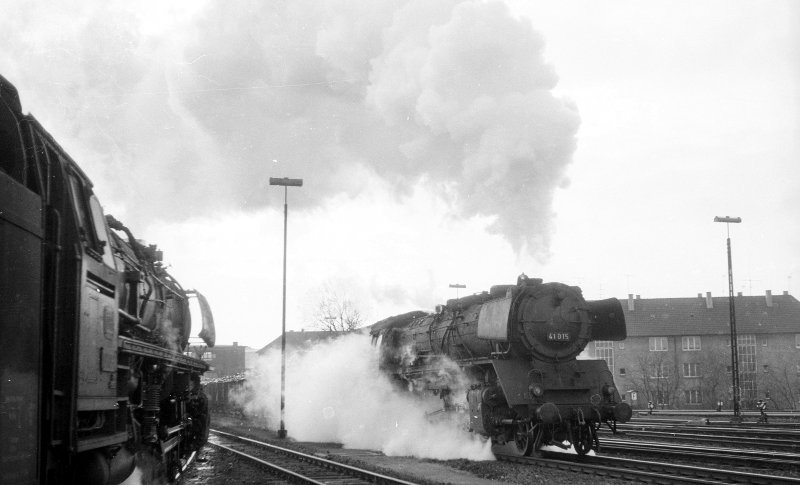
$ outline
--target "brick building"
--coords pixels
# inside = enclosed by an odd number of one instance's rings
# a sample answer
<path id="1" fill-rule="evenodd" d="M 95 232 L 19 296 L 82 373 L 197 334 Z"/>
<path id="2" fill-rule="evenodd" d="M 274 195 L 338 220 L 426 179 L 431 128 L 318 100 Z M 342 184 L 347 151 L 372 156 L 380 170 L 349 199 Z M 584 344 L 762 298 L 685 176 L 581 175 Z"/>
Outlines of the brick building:
<path id="1" fill-rule="evenodd" d="M 212 379 L 232 376 L 245 373 L 246 367 L 246 353 L 248 353 L 248 347 L 238 345 L 238 342 L 234 342 L 233 345 L 219 345 L 209 348 L 207 346 L 198 344 L 190 346 L 185 353 L 191 356 L 200 358 L 205 361 L 211 366 L 211 370 L 203 375 L 207 379 Z"/>
<path id="2" fill-rule="evenodd" d="M 285 333 L 286 337 L 286 348 L 287 352 L 297 349 L 309 348 L 319 342 L 323 341 L 343 335 L 346 332 L 332 331 L 294 331 L 290 330 Z M 282 336 L 279 336 L 256 352 L 258 356 L 263 356 L 269 351 L 280 351 Z"/>
<path id="3" fill-rule="evenodd" d="M 643 299 L 630 295 L 622 304 L 627 324 L 627 339 L 619 342 L 601 341 L 590 343 L 584 355 L 607 360 L 619 391 L 634 408 L 644 408 L 651 399 L 658 407 L 681 408 L 714 408 L 719 400 L 727 410 L 732 407 L 729 299 L 725 297 L 713 297 L 709 293 L 693 298 L 667 298 Z M 742 409 L 752 409 L 756 399 L 770 398 L 772 409 L 798 409 L 800 405 L 800 302 L 786 291 L 781 295 L 772 295 L 768 290 L 764 296 L 736 296 L 734 300 L 738 343 L 741 404 Z"/>

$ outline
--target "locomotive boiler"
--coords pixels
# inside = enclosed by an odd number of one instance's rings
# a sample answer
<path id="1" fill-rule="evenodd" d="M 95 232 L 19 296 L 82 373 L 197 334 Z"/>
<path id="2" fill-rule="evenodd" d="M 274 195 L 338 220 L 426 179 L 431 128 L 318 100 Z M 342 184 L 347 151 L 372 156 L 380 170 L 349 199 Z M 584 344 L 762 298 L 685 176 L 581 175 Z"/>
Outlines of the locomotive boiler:
<path id="1" fill-rule="evenodd" d="M 214 345 L 214 321 L 203 295 L 184 289 L 164 268 L 158 248 L 139 242 L 125 225 L 105 214 L 87 176 L 33 116 L 23 114 L 16 89 L 0 75 L 0 315 L 0 460 L 0 484 L 117 484 L 129 476 L 137 463 L 152 463 L 146 483 L 173 478 L 208 438 L 208 404 L 200 386 L 200 377 L 209 367 L 204 361 L 185 354 L 191 328 L 189 297 L 197 297 L 203 317 L 201 336 L 209 347 Z"/>
<path id="2" fill-rule="evenodd" d="M 509 443 L 520 455 L 528 455 L 546 444 L 568 449 L 568 441 L 580 455 L 600 448 L 597 431 L 604 422 L 615 431 L 617 422 L 628 422 L 632 413 L 630 406 L 622 402 L 605 360 L 581 360 L 576 358 L 590 342 L 623 340 L 627 336 L 624 316 L 619 300 L 585 301 L 578 287 L 529 278 L 522 274 L 515 285 L 494 286 L 487 292 L 449 301 L 432 314 L 414 312 L 389 318 L 375 324 L 371 330 L 373 341 L 380 346 L 381 367 L 399 382 L 415 391 L 431 393 L 441 396 L 445 412 L 462 407 L 469 413 L 469 428 L 501 444 Z M 456 406 L 455 401 L 464 392 L 464 406 Z"/>

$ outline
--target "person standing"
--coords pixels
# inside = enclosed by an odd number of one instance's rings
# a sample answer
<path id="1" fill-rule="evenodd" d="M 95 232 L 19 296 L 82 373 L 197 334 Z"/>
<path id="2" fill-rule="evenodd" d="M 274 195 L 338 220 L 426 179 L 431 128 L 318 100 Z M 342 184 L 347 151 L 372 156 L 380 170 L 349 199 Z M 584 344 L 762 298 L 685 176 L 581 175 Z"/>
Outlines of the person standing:
<path id="1" fill-rule="evenodd" d="M 767 423 L 767 414 L 765 413 L 767 405 L 766 401 L 764 400 L 759 399 L 756 404 L 756 406 L 760 411 L 759 423 Z"/>

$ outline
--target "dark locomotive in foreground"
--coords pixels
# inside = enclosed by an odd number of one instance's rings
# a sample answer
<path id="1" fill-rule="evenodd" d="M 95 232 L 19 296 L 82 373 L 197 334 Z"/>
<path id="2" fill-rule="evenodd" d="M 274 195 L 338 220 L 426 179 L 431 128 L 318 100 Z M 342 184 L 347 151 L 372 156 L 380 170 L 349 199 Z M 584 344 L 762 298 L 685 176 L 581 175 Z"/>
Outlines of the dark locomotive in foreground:
<path id="1" fill-rule="evenodd" d="M 117 484 L 129 476 L 138 460 L 155 464 L 148 471 L 152 476 L 170 478 L 208 438 L 208 405 L 200 386 L 200 375 L 208 369 L 207 363 L 183 354 L 191 327 L 188 298 L 196 295 L 203 310 L 203 338 L 213 347 L 214 329 L 208 304 L 198 293 L 184 290 L 162 267 L 160 250 L 139 243 L 124 225 L 105 215 L 86 175 L 31 115 L 23 115 L 16 90 L 0 75 L 0 340 L 3 346 L 0 363 L 0 484 Z"/>
<path id="2" fill-rule="evenodd" d="M 617 422 L 628 422 L 632 413 L 630 406 L 621 401 L 605 361 L 575 359 L 589 342 L 597 340 L 622 340 L 627 336 L 624 315 L 618 299 L 585 302 L 580 288 L 557 283 L 547 283 L 521 275 L 516 285 L 494 286 L 489 292 L 449 301 L 434 314 L 414 312 L 383 320 L 372 327 L 373 340 L 381 346 L 381 366 L 400 382 L 415 391 L 435 393 L 442 398 L 445 411 L 454 411 L 453 393 L 466 387 L 466 405 L 471 429 L 499 443 L 513 442 L 518 453 L 528 455 L 544 444 L 568 448 L 563 442 L 570 441 L 579 455 L 599 448 L 597 431 L 603 422 L 615 430 Z M 468 383 L 461 382 L 465 373 Z"/>

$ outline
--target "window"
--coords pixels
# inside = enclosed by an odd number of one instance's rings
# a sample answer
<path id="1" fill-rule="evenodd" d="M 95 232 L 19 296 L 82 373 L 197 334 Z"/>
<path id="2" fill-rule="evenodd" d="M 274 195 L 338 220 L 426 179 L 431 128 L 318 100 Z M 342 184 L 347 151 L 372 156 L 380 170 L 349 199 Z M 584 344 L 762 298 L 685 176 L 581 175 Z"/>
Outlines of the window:
<path id="1" fill-rule="evenodd" d="M 668 363 L 658 363 L 650 365 L 650 377 L 655 378 L 667 378 L 671 375 L 670 371 L 670 367 Z"/>
<path id="2" fill-rule="evenodd" d="M 204 352 L 202 355 L 202 360 L 214 360 L 216 356 L 215 355 L 213 352 Z"/>
<path id="3" fill-rule="evenodd" d="M 701 350 L 701 338 L 698 336 L 683 336 L 682 339 L 682 351 L 697 351 Z"/>
<path id="4" fill-rule="evenodd" d="M 612 341 L 595 341 L 595 358 L 605 360 L 607 364 L 609 369 L 613 375 L 614 366 L 613 343 Z"/>
<path id="5" fill-rule="evenodd" d="M 689 378 L 699 377 L 698 368 L 698 363 L 683 363 L 683 376 Z"/>
<path id="6" fill-rule="evenodd" d="M 738 335 L 737 337 L 739 360 L 739 369 L 740 373 L 756 373 L 756 340 L 755 335 Z"/>
<path id="7" fill-rule="evenodd" d="M 108 266 L 116 269 L 115 262 L 109 242 L 109 237 L 107 231 L 105 219 L 102 209 L 98 200 L 93 194 L 89 201 L 94 227 L 96 238 L 99 242 L 99 250 L 102 254 L 103 262 Z"/>
<path id="8" fill-rule="evenodd" d="M 668 346 L 667 337 L 649 337 L 649 351 L 668 351 Z"/>
<path id="9" fill-rule="evenodd" d="M 624 342 L 619 342 L 619 344 L 618 345 L 620 350 L 622 350 L 626 347 L 624 347 Z"/>
<path id="10" fill-rule="evenodd" d="M 753 400 L 757 398 L 757 384 L 755 380 L 755 374 L 742 374 L 740 381 L 740 387 L 741 397 L 742 401 Z"/>
<path id="11" fill-rule="evenodd" d="M 763 372 L 765 373 L 769 373 L 770 369 L 769 370 L 769 365 L 763 365 Z"/>
<path id="12" fill-rule="evenodd" d="M 702 402 L 701 395 L 701 391 L 697 389 L 691 390 L 684 390 L 684 397 L 687 404 L 701 404 Z"/>
<path id="13" fill-rule="evenodd" d="M 625 376 L 626 374 L 626 368 L 620 368 L 619 371 L 619 375 L 621 376 Z M 798 364 L 799 368 L 800 370 L 800 364 Z"/>
<path id="14" fill-rule="evenodd" d="M 90 237 L 88 232 L 86 229 L 88 225 L 88 219 L 85 202 L 85 195 L 83 190 L 83 186 L 78 178 L 75 174 L 70 173 L 69 180 L 70 180 L 71 190 L 79 228 L 84 239 Z"/>
<path id="15" fill-rule="evenodd" d="M 799 349 L 800 349 L 800 334 L 795 334 L 795 347 Z"/>

